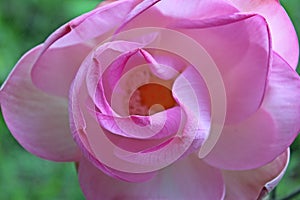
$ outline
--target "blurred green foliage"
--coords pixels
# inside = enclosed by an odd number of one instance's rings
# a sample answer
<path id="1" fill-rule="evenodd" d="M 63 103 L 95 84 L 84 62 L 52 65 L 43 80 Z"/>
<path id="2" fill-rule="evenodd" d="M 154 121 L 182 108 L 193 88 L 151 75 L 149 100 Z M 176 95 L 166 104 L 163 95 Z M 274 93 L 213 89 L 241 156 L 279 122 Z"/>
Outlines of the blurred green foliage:
<path id="1" fill-rule="evenodd" d="M 3 119 L 2 115 L 0 115 L 0 200 L 83 200 L 84 198 L 80 189 L 75 168 L 73 163 L 56 163 L 37 158 L 24 150 L 15 140 L 8 131 Z M 79 15 L 94 8 L 100 2 L 97 0 L 68 0 L 64 1 L 58 0 L 0 0 L 0 85 L 1 85 L 14 65 L 25 52 L 38 44 L 43 42 L 53 31 L 66 22 Z"/>
<path id="2" fill-rule="evenodd" d="M 40 159 L 25 151 L 15 140 L 8 131 L 3 119 L 2 115 L 0 115 L 0 199 L 7 200 L 25 200 L 29 199 L 54 200 L 79 200 L 84 199 L 78 184 L 75 167 L 73 163 L 56 163 Z M 68 0 L 64 1 L 58 0 L 9 0 L 0 0 L 0 85 L 3 83 L 9 72 L 21 56 L 28 50 L 38 44 L 43 42 L 54 30 L 71 19 L 95 7 L 100 2 L 97 0 Z M 300 140 L 299 136 L 292 146 L 292 157 L 287 173 L 277 188 L 277 198 L 279 199 L 289 194 L 300 187 Z M 288 12 L 296 28 L 298 35 L 300 35 L 300 4 L 299 0 L 283 0 L 282 3 Z"/>

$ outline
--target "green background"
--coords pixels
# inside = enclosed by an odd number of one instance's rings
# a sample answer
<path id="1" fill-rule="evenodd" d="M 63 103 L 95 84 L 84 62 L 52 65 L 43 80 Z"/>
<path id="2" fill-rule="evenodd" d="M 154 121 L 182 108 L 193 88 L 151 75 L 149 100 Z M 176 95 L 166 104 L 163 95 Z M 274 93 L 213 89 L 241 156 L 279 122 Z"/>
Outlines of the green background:
<path id="1" fill-rule="evenodd" d="M 43 160 L 32 155 L 24 150 L 15 140 L 10 134 L 0 113 L 0 200 L 25 200 L 29 199 L 46 200 L 80 200 L 84 199 L 78 184 L 75 168 L 73 163 L 57 163 Z M 0 85 L 1 85 L 14 65 L 25 52 L 38 44 L 43 42 L 47 36 L 60 26 L 75 17 L 95 7 L 100 2 L 96 0 L 4 0 L 0 0 Z M 277 200 L 291 193 L 300 187 L 300 141 L 299 136 L 292 146 L 292 158 L 287 172 L 282 181 L 277 188 L 276 192 Z M 299 0 L 285 0 L 281 2 L 286 9 L 295 25 L 298 35 L 300 35 L 300 4 Z M 300 197 L 293 199 L 300 199 Z"/>

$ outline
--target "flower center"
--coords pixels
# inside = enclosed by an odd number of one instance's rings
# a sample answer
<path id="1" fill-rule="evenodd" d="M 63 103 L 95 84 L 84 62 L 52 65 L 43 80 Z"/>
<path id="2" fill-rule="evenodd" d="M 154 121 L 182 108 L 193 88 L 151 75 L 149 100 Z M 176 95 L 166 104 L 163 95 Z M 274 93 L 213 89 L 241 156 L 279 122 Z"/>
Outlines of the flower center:
<path id="1" fill-rule="evenodd" d="M 163 85 L 155 83 L 149 83 L 139 87 L 133 94 L 130 99 L 129 106 L 129 113 L 131 114 L 142 115 L 147 115 L 156 113 L 162 111 L 162 110 L 174 107 L 176 105 L 176 101 L 174 99 L 172 95 L 172 91 L 168 88 Z"/>

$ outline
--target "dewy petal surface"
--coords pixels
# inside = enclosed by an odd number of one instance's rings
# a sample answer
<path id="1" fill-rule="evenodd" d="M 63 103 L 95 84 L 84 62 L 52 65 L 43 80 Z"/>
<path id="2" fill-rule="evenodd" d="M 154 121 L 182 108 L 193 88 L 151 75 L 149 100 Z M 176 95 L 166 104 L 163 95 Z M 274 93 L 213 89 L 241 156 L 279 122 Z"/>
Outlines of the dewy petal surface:
<path id="1" fill-rule="evenodd" d="M 271 34 L 272 38 L 272 46 L 273 50 L 281 55 L 289 64 L 289 65 L 295 69 L 297 66 L 299 54 L 299 46 L 297 36 L 293 25 L 289 17 L 284 9 L 280 4 L 279 0 L 230 0 L 234 6 L 243 12 L 257 13 L 263 16 L 266 20 L 270 29 Z"/>
<path id="2" fill-rule="evenodd" d="M 274 53 L 273 56 L 273 62 L 268 80 L 268 84 L 264 100 L 260 109 L 253 115 L 243 122 L 232 126 L 225 126 L 223 131 L 215 147 L 205 159 L 205 161 L 212 165 L 222 169 L 241 170 L 252 169 L 266 164 L 275 158 L 289 147 L 299 132 L 300 116 L 300 105 L 299 101 L 300 97 L 300 77 L 281 57 Z"/>
<path id="3" fill-rule="evenodd" d="M 136 184 L 134 183 L 128 183 L 117 180 L 107 176 L 85 160 L 81 160 L 79 166 L 79 179 L 81 187 L 87 199 L 87 200 L 104 199 L 140 200 L 161 199 L 222 199 L 224 194 L 224 185 L 220 171 L 207 165 L 203 162 L 195 157 L 187 157 L 158 172 L 157 176 L 146 182 Z"/>
<path id="4" fill-rule="evenodd" d="M 0 96 L 1 108 L 8 127 L 14 136 L 22 146 L 30 152 L 46 159 L 57 161 L 76 161 L 79 156 L 79 151 L 73 139 L 69 128 L 68 111 L 68 106 L 67 101 L 58 97 L 50 96 L 36 88 L 33 84 L 30 76 L 30 72 L 33 64 L 41 51 L 42 47 L 38 46 L 23 56 L 17 64 L 0 91 Z"/>
<path id="5" fill-rule="evenodd" d="M 275 179 L 281 178 L 286 169 L 287 165 L 289 161 L 289 152 L 288 150 L 279 156 L 274 160 L 268 164 L 257 169 L 250 170 L 244 171 L 224 171 L 222 172 L 224 179 L 226 187 L 226 193 L 225 200 L 240 199 L 258 199 L 260 193 L 263 189 L 267 183 L 273 180 L 279 181 Z M 276 186 L 274 181 L 272 187 Z M 267 188 L 270 189 L 272 188 Z"/>

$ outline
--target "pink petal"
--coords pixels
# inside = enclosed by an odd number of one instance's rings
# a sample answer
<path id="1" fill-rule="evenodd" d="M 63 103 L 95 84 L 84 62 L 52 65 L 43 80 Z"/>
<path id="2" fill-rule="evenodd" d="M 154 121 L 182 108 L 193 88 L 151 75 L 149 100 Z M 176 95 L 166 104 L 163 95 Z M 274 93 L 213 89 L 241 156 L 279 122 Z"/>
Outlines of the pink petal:
<path id="1" fill-rule="evenodd" d="M 166 0 L 162 1 L 152 0 L 150 1 L 145 1 L 141 4 L 135 8 L 129 15 L 130 16 L 121 27 L 117 30 L 120 31 L 120 30 L 124 31 L 136 28 L 145 27 L 168 27 L 170 23 L 180 23 L 180 21 L 184 19 L 197 18 L 208 18 L 220 15 L 231 14 L 238 11 L 237 9 L 224 0 L 212 0 L 199 1 L 191 0 L 187 2 L 183 1 L 168 1 Z M 142 7 L 139 9 L 135 9 L 139 7 Z"/>
<path id="2" fill-rule="evenodd" d="M 245 171 L 222 171 L 226 187 L 226 194 L 225 199 L 231 200 L 232 199 L 259 199 L 259 196 L 266 186 L 268 191 L 274 188 L 282 177 L 286 170 L 289 160 L 289 151 L 287 150 L 279 156 L 274 160 L 266 165 L 256 169 Z"/>
<path id="3" fill-rule="evenodd" d="M 179 129 L 179 127 L 181 116 L 181 111 L 179 107 L 175 107 L 162 112 L 160 112 L 150 116 L 139 116 L 117 117 L 104 115 L 101 113 L 96 113 L 98 121 L 103 127 L 112 133 L 129 138 L 142 139 L 154 139 L 163 138 L 171 135 L 176 134 Z"/>
<path id="4" fill-rule="evenodd" d="M 135 18 L 139 17 L 139 15 L 140 15 L 148 9 L 150 8 L 158 2 L 161 0 L 144 0 L 133 9 L 132 10 L 127 16 L 123 23 L 119 27 L 116 32 L 116 33 L 120 32 L 123 27 Z"/>
<path id="5" fill-rule="evenodd" d="M 162 199 L 222 199 L 224 194 L 224 186 L 220 171 L 210 167 L 196 158 L 192 157 L 177 162 L 174 164 L 158 172 L 158 175 L 151 180 L 143 183 L 128 183 L 117 180 L 105 175 L 86 160 L 81 160 L 79 166 L 79 179 L 81 187 L 87 200 L 100 199 L 118 199 L 127 200 L 132 199 L 139 200 Z"/>
<path id="6" fill-rule="evenodd" d="M 207 137 L 209 133 L 211 120 L 210 121 L 211 116 L 210 107 L 210 97 L 206 86 L 204 81 L 199 73 L 193 67 L 189 67 L 183 71 L 178 78 L 174 82 L 172 91 L 175 98 L 180 106 L 190 115 L 189 118 L 196 118 L 195 122 L 198 124 L 194 127 L 197 133 L 196 134 L 195 139 L 200 140 L 201 144 Z"/>
<path id="7" fill-rule="evenodd" d="M 154 146 L 153 150 L 138 152 L 129 152 L 123 149 L 122 150 L 122 145 L 113 143 L 107 135 L 107 131 L 99 126 L 98 122 L 95 119 L 85 107 L 85 94 L 81 89 L 79 99 L 72 98 L 71 107 L 72 113 L 71 117 L 72 131 L 76 141 L 83 151 L 86 157 L 96 166 L 100 169 L 99 162 L 113 169 L 130 173 L 148 173 L 162 168 L 177 160 L 185 153 L 192 143 L 194 141 L 195 135 L 198 131 L 195 120 L 191 117 L 189 120 L 183 119 L 180 126 L 182 130 L 171 140 L 161 146 L 159 143 L 146 140 L 149 144 Z M 127 145 L 138 148 L 141 145 L 139 141 L 125 141 Z M 74 85 L 74 90 L 77 91 L 77 86 Z"/>
<path id="8" fill-rule="evenodd" d="M 151 172 L 166 166 L 180 158 L 188 149 L 194 140 L 195 134 L 198 133 L 197 122 L 197 118 L 188 115 L 184 117 L 180 126 L 183 130 L 170 141 L 162 146 L 157 146 L 149 152 L 141 152 L 133 153 L 122 149 L 107 138 L 105 129 L 100 127 L 95 117 L 91 114 L 86 105 L 87 99 L 89 95 L 86 87 L 82 84 L 84 80 L 84 68 L 81 68 L 74 82 L 70 98 L 71 99 L 70 106 L 71 115 L 70 116 L 71 126 L 74 137 L 81 148 L 85 156 L 96 166 L 101 169 L 100 163 L 118 171 L 125 171 L 129 173 L 133 173 L 140 172 L 140 173 Z M 131 143 L 133 147 L 140 146 L 138 142 L 134 143 Z M 188 116 L 188 120 L 184 119 Z"/>
<path id="9" fill-rule="evenodd" d="M 251 117 L 236 125 L 228 125 L 224 127 L 220 137 L 213 149 L 204 160 L 210 164 L 216 167 L 224 169 L 233 170 L 243 170 L 256 168 L 261 166 L 265 164 L 274 158 L 274 156 L 278 155 L 278 151 L 277 153 L 271 151 L 276 147 L 281 149 L 279 145 L 275 135 L 276 131 L 275 125 L 270 115 L 266 111 L 260 110 L 253 115 Z M 270 147 L 275 146 L 272 148 Z"/>
<path id="10" fill-rule="evenodd" d="M 57 30 L 45 41 L 41 55 L 34 65 L 32 73 L 33 82 L 37 85 L 37 87 L 48 93 L 64 97 L 68 96 L 70 86 L 81 63 L 90 51 L 99 43 L 111 36 L 114 27 L 122 23 L 136 2 L 133 0 L 128 0 L 124 1 L 120 1 L 101 7 L 74 19 Z"/>
<path id="11" fill-rule="evenodd" d="M 271 180 L 265 184 L 265 190 L 266 188 L 267 192 L 271 192 L 279 183 L 283 177 L 286 171 L 289 164 L 290 156 L 290 149 L 288 148 L 284 153 L 279 156 L 273 161 L 265 166 L 264 167 L 268 168 L 272 171 L 279 170 L 281 169 L 280 173 L 277 173 L 275 177 Z M 283 166 L 284 164 L 284 168 Z"/>
<path id="12" fill-rule="evenodd" d="M 222 76 L 226 91 L 227 101 L 227 111 L 226 124 L 236 123 L 248 117 L 252 114 L 257 111 L 261 104 L 265 90 L 267 75 L 270 63 L 270 52 L 271 54 L 270 37 L 267 25 L 264 19 L 258 15 L 249 15 L 233 14 L 235 15 L 224 16 L 202 20 L 189 20 L 183 21 L 178 24 L 179 30 L 198 41 L 206 50 L 216 64 Z"/>
<path id="13" fill-rule="evenodd" d="M 125 0 L 121 1 L 116 1 L 108 4 L 104 6 L 99 7 L 72 20 L 60 28 L 51 35 L 45 42 L 52 41 L 56 42 L 52 45 L 55 47 L 62 47 L 71 46 L 77 44 L 85 44 L 94 46 L 111 36 L 113 29 L 115 28 L 123 22 L 130 12 L 140 1 L 134 0 Z M 62 30 L 67 30 L 69 31 L 63 31 L 66 33 L 59 37 L 55 37 L 58 32 L 62 32 Z M 94 28 L 96 27 L 102 27 L 100 28 Z M 92 41 L 95 39 L 97 41 Z"/>
<path id="14" fill-rule="evenodd" d="M 122 75 L 126 78 L 129 71 L 141 65 L 146 64 L 145 60 L 139 53 L 138 49 L 144 47 L 145 45 L 153 40 L 153 35 L 147 35 L 142 40 L 140 44 L 139 39 L 141 38 L 135 38 L 137 42 L 121 41 L 114 41 L 103 45 L 96 49 L 94 53 L 87 58 L 83 65 L 86 69 L 86 79 L 89 94 L 95 104 L 102 114 L 118 116 L 121 113 L 125 113 L 128 115 L 124 110 L 128 108 L 128 105 L 121 105 L 128 103 L 126 97 L 127 94 L 125 89 L 118 85 Z M 134 77 L 136 78 L 130 81 L 135 84 L 135 79 L 141 79 L 138 75 Z"/>
<path id="15" fill-rule="evenodd" d="M 157 50 L 152 54 L 148 51 L 141 49 L 140 51 L 142 55 L 143 55 L 145 59 L 150 65 L 151 72 L 161 79 L 166 80 L 168 80 L 176 78 L 179 74 L 187 65 L 186 63 L 177 56 L 170 53 L 160 52 Z"/>
<path id="16" fill-rule="evenodd" d="M 152 178 L 156 176 L 157 172 L 139 173 L 130 173 L 122 171 L 117 170 L 109 167 L 100 162 L 93 157 L 88 157 L 88 161 L 85 157 L 82 157 L 80 163 L 83 162 L 87 162 L 89 165 L 95 164 L 91 167 L 98 170 L 97 171 L 101 170 L 105 175 L 105 176 L 109 176 L 120 181 L 125 181 L 131 183 L 138 183 L 148 181 L 152 179 Z"/>
<path id="17" fill-rule="evenodd" d="M 139 50 L 131 51 L 120 56 L 105 70 L 100 79 L 98 89 L 96 92 L 96 104 L 101 112 L 96 112 L 97 117 L 100 124 L 109 131 L 115 134 L 131 138 L 143 139 L 150 138 L 159 138 L 168 136 L 177 132 L 181 116 L 179 108 L 170 109 L 150 116 L 129 116 L 124 110 L 130 106 L 125 103 L 129 101 L 126 89 L 123 87 L 117 85 L 118 81 L 125 76 L 129 71 L 149 62 L 148 59 L 150 56 L 152 61 L 158 66 L 151 71 L 158 71 L 165 66 L 160 66 L 150 54 L 144 50 Z M 98 74 L 99 67 L 96 62 L 95 65 L 94 70 L 90 70 L 91 75 L 88 76 L 92 77 L 96 74 Z M 170 68 L 176 67 L 181 69 L 183 64 L 179 62 L 175 59 Z M 163 62 L 170 58 L 165 55 L 159 56 Z M 97 53 L 96 59 L 100 62 L 102 59 L 102 55 Z M 140 122 L 147 123 L 147 125 L 136 126 Z M 139 85 L 138 81 L 134 82 L 131 77 L 130 81 L 134 84 Z M 143 79 L 143 77 L 134 76 L 138 79 Z M 120 113 L 125 113 L 124 116 L 120 116 Z M 119 102 L 112 103 L 114 99 Z M 137 123 L 132 123 L 134 118 Z M 155 68 L 151 64 L 150 68 Z M 145 54 L 147 54 L 146 58 L 144 58 Z M 140 71 L 136 71 L 137 75 Z M 160 74 L 167 74 L 166 72 Z"/>
<path id="18" fill-rule="evenodd" d="M 70 114 L 71 128 L 74 135 L 76 141 L 85 155 L 100 169 L 107 174 L 111 176 L 119 178 L 123 180 L 130 181 L 140 181 L 143 179 L 150 179 L 153 173 L 145 173 L 142 177 L 134 175 L 130 173 L 123 173 L 118 170 L 112 168 L 98 161 L 93 151 L 93 145 L 89 139 L 90 139 L 90 135 L 96 134 L 101 136 L 101 135 L 105 130 L 101 129 L 98 123 L 95 119 L 91 114 L 89 110 L 91 107 L 86 103 L 90 101 L 92 102 L 94 97 L 95 91 L 98 82 L 98 78 L 102 76 L 96 70 L 95 74 L 88 74 L 92 71 L 89 71 L 92 66 L 91 64 L 96 53 L 99 55 L 104 52 L 108 53 L 111 57 L 106 57 L 105 61 L 110 62 L 109 58 L 113 58 L 111 52 L 120 52 L 128 50 L 133 46 L 126 42 L 125 50 L 123 47 L 122 42 L 121 43 L 117 41 L 103 46 L 102 53 L 101 50 L 94 52 L 87 57 L 78 71 L 77 76 L 73 84 L 70 95 Z M 102 152 L 110 151 L 109 148 L 96 144 L 100 147 L 106 150 Z M 135 43 L 134 47 L 143 45 L 141 44 Z M 104 65 L 102 70 L 105 70 L 105 64 L 102 62 L 100 63 Z M 105 144 L 111 144 L 110 140 L 103 143 L 108 142 Z M 91 139 L 93 142 L 97 143 L 97 139 L 95 140 Z M 105 135 L 103 139 L 107 139 Z M 111 153 L 115 153 L 112 150 Z"/>
<path id="19" fill-rule="evenodd" d="M 276 54 L 274 54 L 272 67 L 268 79 L 268 84 L 264 100 L 260 109 L 254 114 L 244 121 L 236 125 L 225 126 L 220 138 L 215 147 L 205 159 L 208 163 L 219 168 L 233 170 L 243 170 L 256 168 L 266 164 L 274 159 L 288 148 L 298 134 L 300 127 L 300 105 L 299 101 L 300 95 L 298 91 L 300 90 L 300 77 L 285 61 Z"/>
<path id="20" fill-rule="evenodd" d="M 77 45 L 73 46 L 69 46 L 61 48 L 51 48 L 47 49 L 37 61 L 34 65 L 32 72 L 32 78 L 34 83 L 39 88 L 48 93 L 62 97 L 67 98 L 69 93 L 70 86 L 81 63 L 91 49 L 90 47 L 83 45 Z"/>
<path id="21" fill-rule="evenodd" d="M 262 109 L 266 110 L 272 117 L 277 129 L 277 139 L 282 148 L 286 148 L 292 143 L 299 132 L 300 128 L 300 101 L 299 103 L 300 95 L 300 78 L 298 74 L 293 70 L 285 60 L 278 55 L 279 54 L 273 53 L 273 62 L 269 77 L 269 81 L 265 97 L 262 105 Z"/>
<path id="22" fill-rule="evenodd" d="M 129 71 L 146 63 L 144 58 L 140 55 L 139 50 L 136 48 L 122 54 L 112 61 L 111 65 L 107 66 L 107 67 L 99 79 L 98 89 L 96 92 L 96 104 L 101 112 L 108 112 L 104 110 L 107 110 L 114 109 L 114 111 L 112 110 L 108 113 L 111 115 L 111 113 L 120 111 L 123 108 L 118 108 L 125 102 L 127 105 L 130 100 L 123 96 L 127 94 L 126 89 L 122 88 L 122 83 L 119 82 L 121 78 L 128 77 Z M 99 64 L 97 65 L 101 65 L 101 60 L 105 58 L 102 53 L 95 56 L 95 58 Z M 114 103 L 118 97 L 122 97 L 120 98 L 123 102 L 118 103 Z M 109 105 L 113 108 L 105 108 L 101 105 Z M 141 82 L 135 83 L 135 78 L 132 84 L 138 84 Z M 136 79 L 142 79 L 138 76 L 136 76 Z M 131 46 L 129 42 L 127 47 Z M 126 105 L 126 109 L 130 106 Z M 107 101 L 105 102 L 99 102 L 101 101 Z M 119 83 L 121 85 L 116 85 Z M 134 87 L 135 85 L 131 86 Z"/>
<path id="23" fill-rule="evenodd" d="M 231 14 L 238 11 L 237 9 L 232 6 L 225 0 L 204 0 L 200 1 L 196 0 L 190 0 L 186 1 L 174 0 L 165 0 L 160 2 L 155 6 L 166 16 L 170 16 L 176 18 L 196 19 L 204 18 L 208 18 L 217 16 L 222 15 Z"/>
<path id="24" fill-rule="evenodd" d="M 76 161 L 79 156 L 79 152 L 75 142 L 74 142 L 69 128 L 68 113 L 68 105 L 66 100 L 56 97 L 48 95 L 39 90 L 33 85 L 30 77 L 30 73 L 33 64 L 42 50 L 42 46 L 38 46 L 23 56 L 17 64 L 0 91 L 1 108 L 7 125 L 14 136 L 22 146 L 30 152 L 46 159 L 57 161 Z"/>
<path id="25" fill-rule="evenodd" d="M 244 1 L 236 0 L 230 0 L 234 6 L 236 6 L 240 10 L 244 12 L 258 13 L 263 16 L 266 20 L 270 29 L 271 34 L 272 38 L 272 48 L 284 58 L 289 64 L 289 65 L 295 69 L 297 66 L 299 54 L 299 48 L 297 36 L 293 25 L 289 17 L 284 9 L 280 4 L 279 0 L 263 0 L 265 1 L 257 0 L 242 0 Z"/>

